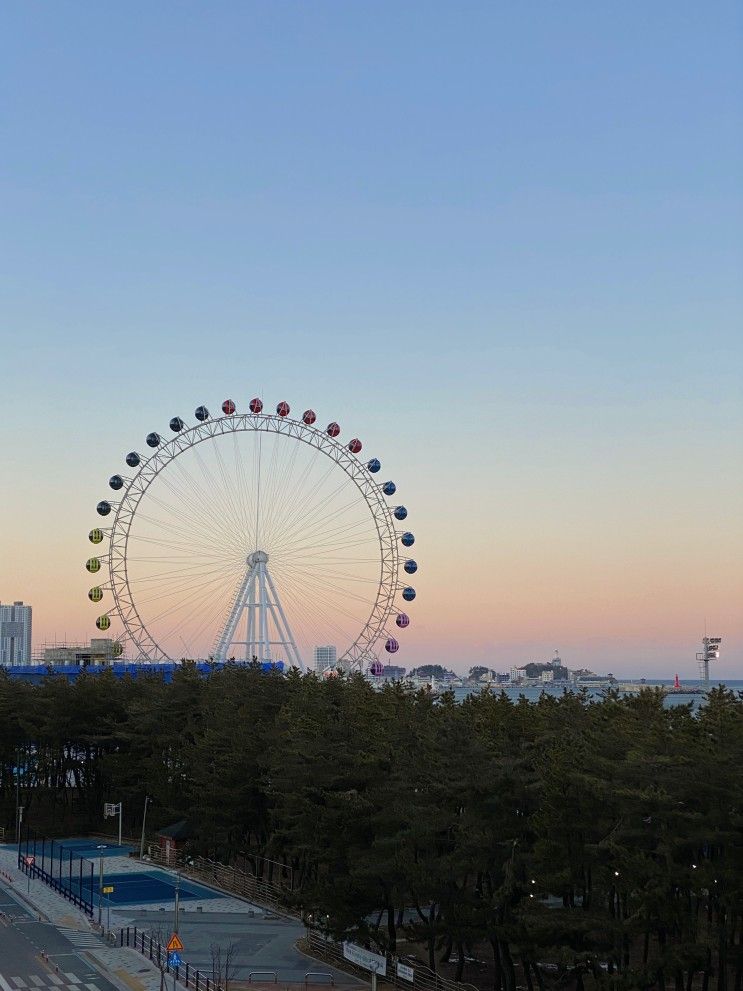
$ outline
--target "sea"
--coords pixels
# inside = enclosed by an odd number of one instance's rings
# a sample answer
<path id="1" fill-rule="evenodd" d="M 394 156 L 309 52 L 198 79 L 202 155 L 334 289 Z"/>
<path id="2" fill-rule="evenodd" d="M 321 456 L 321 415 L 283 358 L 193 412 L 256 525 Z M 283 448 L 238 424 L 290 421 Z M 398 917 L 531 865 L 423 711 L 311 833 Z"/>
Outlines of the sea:
<path id="1" fill-rule="evenodd" d="M 507 695 L 515 700 L 522 696 L 531 701 L 536 701 L 542 693 L 558 697 L 566 690 L 560 683 L 547 683 L 541 686 L 522 686 L 506 684 L 491 684 L 491 690 L 495 692 L 504 691 Z M 666 695 L 664 701 L 666 707 L 691 704 L 694 710 L 703 705 L 705 696 L 700 694 L 680 692 Z M 649 679 L 645 685 L 640 679 L 623 679 L 620 685 L 632 685 L 638 688 L 660 686 L 671 688 L 674 683 L 674 679 Z M 453 689 L 457 701 L 462 701 L 468 696 L 482 691 L 486 686 L 476 686 L 458 686 Z M 743 692 L 743 680 L 727 680 L 723 686 L 734 692 Z M 589 688 L 587 693 L 592 697 L 599 698 L 604 694 L 605 688 Z M 712 682 L 711 687 L 718 687 L 719 682 Z M 695 688 L 699 685 L 691 682 L 689 686 Z"/>

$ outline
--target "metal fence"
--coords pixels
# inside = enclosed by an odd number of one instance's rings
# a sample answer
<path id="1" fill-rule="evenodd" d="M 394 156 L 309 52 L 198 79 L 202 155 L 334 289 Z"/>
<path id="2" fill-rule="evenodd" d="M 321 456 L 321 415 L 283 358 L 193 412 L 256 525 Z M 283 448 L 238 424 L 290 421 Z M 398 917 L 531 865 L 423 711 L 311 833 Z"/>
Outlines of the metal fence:
<path id="1" fill-rule="evenodd" d="M 397 988 L 412 991 L 478 991 L 474 985 L 456 981 L 443 977 L 426 966 L 419 963 L 407 965 L 408 977 L 412 971 L 412 979 L 402 978 L 398 972 L 398 963 L 405 963 L 393 955 L 386 953 L 387 965 L 387 975 L 383 980 Z M 307 945 L 309 953 L 316 958 L 325 960 L 335 965 L 368 978 L 370 971 L 346 959 L 343 954 L 343 945 L 331 939 L 321 932 L 311 929 L 307 933 Z"/>
<path id="2" fill-rule="evenodd" d="M 33 880 L 38 878 L 92 918 L 94 910 L 94 863 L 75 855 L 72 849 L 67 849 L 59 842 L 39 835 L 27 825 L 18 847 L 18 868 Z"/>
<path id="3" fill-rule="evenodd" d="M 196 991 L 223 991 L 220 985 L 211 978 L 199 970 L 186 963 L 174 967 L 169 964 L 169 956 L 166 947 L 146 933 L 141 931 L 136 927 L 128 927 L 120 929 L 119 940 L 119 946 L 132 948 L 138 951 L 165 972 L 171 974 L 187 988 L 192 988 Z"/>
<path id="4" fill-rule="evenodd" d="M 275 910 L 286 911 L 285 899 L 290 893 L 290 886 L 279 884 L 260 878 L 234 867 L 201 857 L 185 857 L 180 852 L 174 857 L 172 851 L 169 858 L 157 847 L 151 846 L 148 851 L 151 860 L 164 866 L 178 869 L 183 875 L 248 899 Z"/>

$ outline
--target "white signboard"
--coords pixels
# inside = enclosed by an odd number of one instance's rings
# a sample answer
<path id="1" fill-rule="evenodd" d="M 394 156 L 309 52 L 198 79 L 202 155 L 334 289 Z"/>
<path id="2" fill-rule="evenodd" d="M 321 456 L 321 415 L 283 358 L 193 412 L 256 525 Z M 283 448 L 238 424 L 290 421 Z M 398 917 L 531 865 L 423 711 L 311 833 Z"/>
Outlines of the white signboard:
<path id="1" fill-rule="evenodd" d="M 375 953 L 348 942 L 343 942 L 343 955 L 345 959 L 370 971 L 375 972 L 379 976 L 386 977 L 386 957 Z"/>
<path id="2" fill-rule="evenodd" d="M 414 983 L 414 972 L 413 968 L 399 962 L 398 961 L 396 968 L 397 976 L 402 979 L 411 983 Z"/>

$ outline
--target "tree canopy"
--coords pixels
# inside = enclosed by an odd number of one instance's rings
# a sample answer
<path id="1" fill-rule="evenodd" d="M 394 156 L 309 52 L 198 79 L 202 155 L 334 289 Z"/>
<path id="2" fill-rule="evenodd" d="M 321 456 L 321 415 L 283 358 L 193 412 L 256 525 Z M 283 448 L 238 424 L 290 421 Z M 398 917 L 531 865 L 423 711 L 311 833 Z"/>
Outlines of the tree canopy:
<path id="1" fill-rule="evenodd" d="M 458 978 L 480 980 L 466 958 L 488 959 L 488 985 L 498 991 L 527 987 L 742 991 L 743 982 L 743 697 L 722 688 L 712 690 L 698 712 L 689 705 L 665 707 L 662 692 L 649 689 L 630 699 L 609 691 L 599 700 L 574 691 L 529 702 L 489 690 L 458 703 L 450 692 L 438 699 L 395 682 L 376 689 L 359 676 L 324 680 L 293 673 L 286 677 L 231 665 L 205 679 L 185 662 L 169 686 L 154 677 L 117 680 L 112 675 L 82 676 L 73 684 L 54 676 L 35 688 L 0 674 L 0 820 L 12 832 L 17 786 L 31 826 L 52 836 L 100 828 L 104 801 L 122 801 L 130 835 L 138 832 L 145 795 L 152 796 L 147 822 L 154 828 L 189 819 L 194 852 L 227 862 L 272 860 L 294 878 L 289 898 L 303 913 L 321 912 L 333 934 L 399 953 L 402 939 L 421 947 L 432 967 L 456 959 Z"/>

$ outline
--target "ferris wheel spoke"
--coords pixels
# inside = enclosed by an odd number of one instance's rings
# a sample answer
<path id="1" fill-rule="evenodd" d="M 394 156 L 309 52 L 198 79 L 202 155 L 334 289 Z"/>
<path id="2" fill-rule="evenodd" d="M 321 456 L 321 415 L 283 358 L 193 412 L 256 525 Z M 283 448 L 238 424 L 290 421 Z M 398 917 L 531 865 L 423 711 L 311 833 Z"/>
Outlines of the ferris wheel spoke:
<path id="1" fill-rule="evenodd" d="M 301 608 L 307 610 L 312 618 L 313 623 L 317 623 L 318 616 L 323 616 L 322 629 L 327 626 L 331 626 L 345 637 L 349 637 L 348 629 L 339 626 L 333 617 L 344 616 L 350 620 L 355 627 L 359 625 L 359 615 L 335 603 L 330 607 L 326 604 L 321 596 L 316 596 L 310 602 L 303 594 L 304 583 L 291 580 L 286 583 L 289 591 L 289 599 L 295 600 L 295 606 L 298 601 L 302 603 Z"/>
<path id="2" fill-rule="evenodd" d="M 158 484 L 169 490 L 178 503 L 178 511 L 190 510 L 190 516 L 199 519 L 205 519 L 218 526 L 223 516 L 214 506 L 214 488 L 204 490 L 193 472 L 187 472 L 177 458 L 168 464 L 167 468 L 158 474 Z M 160 501 L 167 512 L 172 512 L 174 507 L 159 500 L 155 492 L 151 492 L 150 496 L 155 502 Z M 195 458 L 199 452 L 194 451 Z"/>
<path id="3" fill-rule="evenodd" d="M 284 522 L 283 527 L 284 535 L 291 534 L 304 523 L 308 524 L 314 510 L 328 505 L 329 501 L 346 488 L 348 480 L 344 479 L 329 493 L 323 495 L 321 491 L 325 481 L 337 466 L 331 465 L 323 475 L 319 483 L 312 488 L 312 497 L 308 505 L 303 502 L 301 498 L 295 498 L 295 506 Z"/>
<path id="4" fill-rule="evenodd" d="M 162 623 L 166 618 L 173 618 L 177 614 L 186 611 L 186 619 L 190 614 L 190 608 L 198 601 L 203 612 L 208 614 L 212 619 L 215 613 L 219 611 L 219 605 L 223 600 L 223 590 L 219 588 L 205 595 L 203 590 L 198 590 L 190 596 L 185 598 L 183 602 L 164 611 L 157 616 L 155 621 Z M 164 630 L 164 637 L 169 640 L 177 629 L 184 629 L 182 619 L 177 619 L 174 624 Z M 186 627 L 186 633 L 190 631 Z"/>
<path id="5" fill-rule="evenodd" d="M 225 464 L 220 451 L 220 445 L 216 444 L 213 449 L 217 461 L 220 474 L 223 482 L 231 517 L 242 534 L 244 547 L 248 548 L 248 531 L 244 523 L 243 504 L 239 497 L 240 491 L 237 479 L 230 478 L 228 470 Z"/>
<path id="6" fill-rule="evenodd" d="M 220 486 L 216 483 L 214 475 L 209 468 L 204 458 L 196 447 L 193 451 L 196 462 L 207 484 L 207 487 L 212 494 L 211 500 L 209 504 L 212 511 L 212 516 L 216 515 L 224 521 L 231 520 L 232 516 L 229 505 L 228 497 L 220 490 Z M 241 535 L 238 532 L 237 536 L 239 540 Z"/>
<path id="7" fill-rule="evenodd" d="M 218 589 L 223 597 L 228 594 L 228 589 L 237 584 L 234 579 L 228 580 L 227 576 L 220 575 L 209 580 L 200 580 L 196 582 L 192 580 L 169 583 L 165 586 L 158 587 L 150 586 L 145 590 L 141 590 L 137 598 L 138 605 L 142 607 L 148 607 L 180 597 L 186 594 L 198 594 L 200 590 L 211 588 Z M 151 609 L 142 610 L 147 613 L 142 619 L 149 619 Z"/>
<path id="8" fill-rule="evenodd" d="M 284 523 L 284 533 L 285 539 L 290 539 L 302 528 L 311 526 L 315 517 L 321 512 L 327 512 L 327 508 L 340 493 L 347 490 L 347 479 L 345 479 L 329 493 L 323 492 L 321 487 L 313 489 L 311 498 L 304 502 L 301 497 L 296 499 L 294 510 Z"/>
<path id="9" fill-rule="evenodd" d="M 210 495 L 199 486 L 197 480 L 190 474 L 184 471 L 183 467 L 175 460 L 158 476 L 160 485 L 168 489 L 177 501 L 179 511 L 189 510 L 192 517 L 203 519 L 208 518 L 214 523 L 218 522 L 219 518 L 213 511 Z M 158 498 L 155 493 L 151 493 L 150 498 L 168 512 L 172 512 L 174 507 Z"/>
<path id="10" fill-rule="evenodd" d="M 193 583 L 185 586 L 181 589 L 168 589 L 159 593 L 148 596 L 141 596 L 139 600 L 143 606 L 149 606 L 146 618 L 148 622 L 153 623 L 158 622 L 172 613 L 187 611 L 193 603 L 208 594 L 208 590 L 224 594 L 224 582 L 200 582 L 195 585 Z"/>
<path id="11" fill-rule="evenodd" d="M 287 608 L 291 610 L 292 614 L 297 616 L 299 621 L 299 628 L 302 632 L 302 643 L 308 650 L 312 644 L 320 645 L 327 641 L 328 632 L 332 631 L 338 634 L 341 644 L 341 654 L 350 641 L 349 630 L 339 626 L 336 620 L 328 616 L 322 624 L 318 620 L 318 609 L 310 609 L 302 597 L 302 593 L 290 583 L 287 587 L 286 594 Z M 358 617 L 350 616 L 354 623 L 358 623 Z"/>
<path id="12" fill-rule="evenodd" d="M 261 540 L 264 545 L 268 546 L 272 539 L 272 526 L 275 504 L 277 498 L 278 478 L 280 473 L 281 447 L 284 439 L 274 435 L 271 439 L 271 451 L 268 468 L 264 473 L 262 483 L 264 496 L 263 501 L 262 531 Z"/>
<path id="13" fill-rule="evenodd" d="M 282 522 L 282 528 L 284 527 L 287 514 L 285 507 L 291 498 L 293 501 L 296 497 L 296 493 L 305 490 L 308 485 L 310 477 L 318 462 L 314 459 L 309 452 L 305 452 L 305 465 L 298 479 L 294 480 L 290 477 L 286 484 L 286 489 L 284 503 L 282 507 L 282 514 L 278 517 Z M 295 444 L 297 451 L 306 446 L 301 444 Z M 326 472 L 331 472 L 332 466 Z"/>
<path id="14" fill-rule="evenodd" d="M 227 569 L 223 566 L 216 568 L 193 567 L 183 567 L 141 576 L 133 576 L 133 582 L 138 585 L 149 584 L 170 580 L 177 576 L 188 576 L 194 579 L 205 576 L 224 573 Z M 237 570 L 237 564 L 234 569 Z"/>
<path id="15" fill-rule="evenodd" d="M 281 542 L 281 552 L 294 554 L 306 549 L 314 549 L 359 546 L 365 544 L 378 546 L 378 539 L 376 534 L 371 532 L 367 521 L 360 521 L 355 524 L 350 524 L 346 527 L 335 528 L 326 532 L 314 532 L 305 534 L 304 538 L 297 538 L 292 542 Z M 355 536 L 358 530 L 363 534 L 354 541 L 348 540 L 349 536 Z"/>
<path id="16" fill-rule="evenodd" d="M 288 547 L 297 542 L 307 539 L 308 535 L 313 534 L 321 535 L 326 533 L 330 536 L 338 535 L 349 527 L 353 529 L 357 528 L 370 529 L 368 521 L 359 520 L 342 522 L 342 517 L 350 510 L 356 508 L 355 501 L 351 500 L 343 505 L 335 506 L 329 509 L 327 504 L 313 507 L 313 511 L 307 511 L 291 529 L 287 528 L 282 535 L 282 544 Z"/>
<path id="17" fill-rule="evenodd" d="M 336 522 L 348 512 L 357 508 L 357 499 L 352 499 L 339 508 L 335 508 L 327 512 L 322 516 L 307 517 L 306 521 L 306 525 L 308 529 L 313 525 L 317 527 L 325 523 L 329 520 Z"/>
<path id="18" fill-rule="evenodd" d="M 141 513 L 137 515 L 140 523 L 144 522 L 149 524 L 164 538 L 163 534 L 170 533 L 174 534 L 179 541 L 188 539 L 188 530 L 184 521 L 177 524 Z M 197 526 L 196 535 L 202 546 L 210 546 L 222 547 L 226 550 L 234 548 L 235 544 L 234 538 L 229 540 L 224 536 L 213 535 L 210 542 L 205 531 Z M 136 531 L 133 537 L 136 541 Z"/>
<path id="19" fill-rule="evenodd" d="M 137 543 L 141 543 L 175 551 L 182 550 L 193 556 L 199 556 L 204 550 L 208 553 L 215 550 L 213 542 L 206 542 L 202 544 L 195 543 L 193 539 L 180 541 L 170 540 L 138 534 L 137 539 Z"/>
<path id="20" fill-rule="evenodd" d="M 241 496 L 239 503 L 241 510 L 241 516 L 248 547 L 255 550 L 254 514 L 252 510 L 254 501 L 251 497 L 252 487 L 249 482 L 249 478 L 244 459 L 241 445 L 237 433 L 233 433 L 232 438 L 233 460 L 236 467 L 237 489 Z"/>
<path id="21" fill-rule="evenodd" d="M 325 587 L 330 588 L 342 593 L 344 597 L 366 604 L 369 602 L 369 597 L 350 591 L 343 585 L 326 578 L 323 583 Z M 295 579 L 306 584 L 311 581 L 313 573 L 311 569 L 303 570 L 285 567 L 282 573 L 293 575 Z"/>

